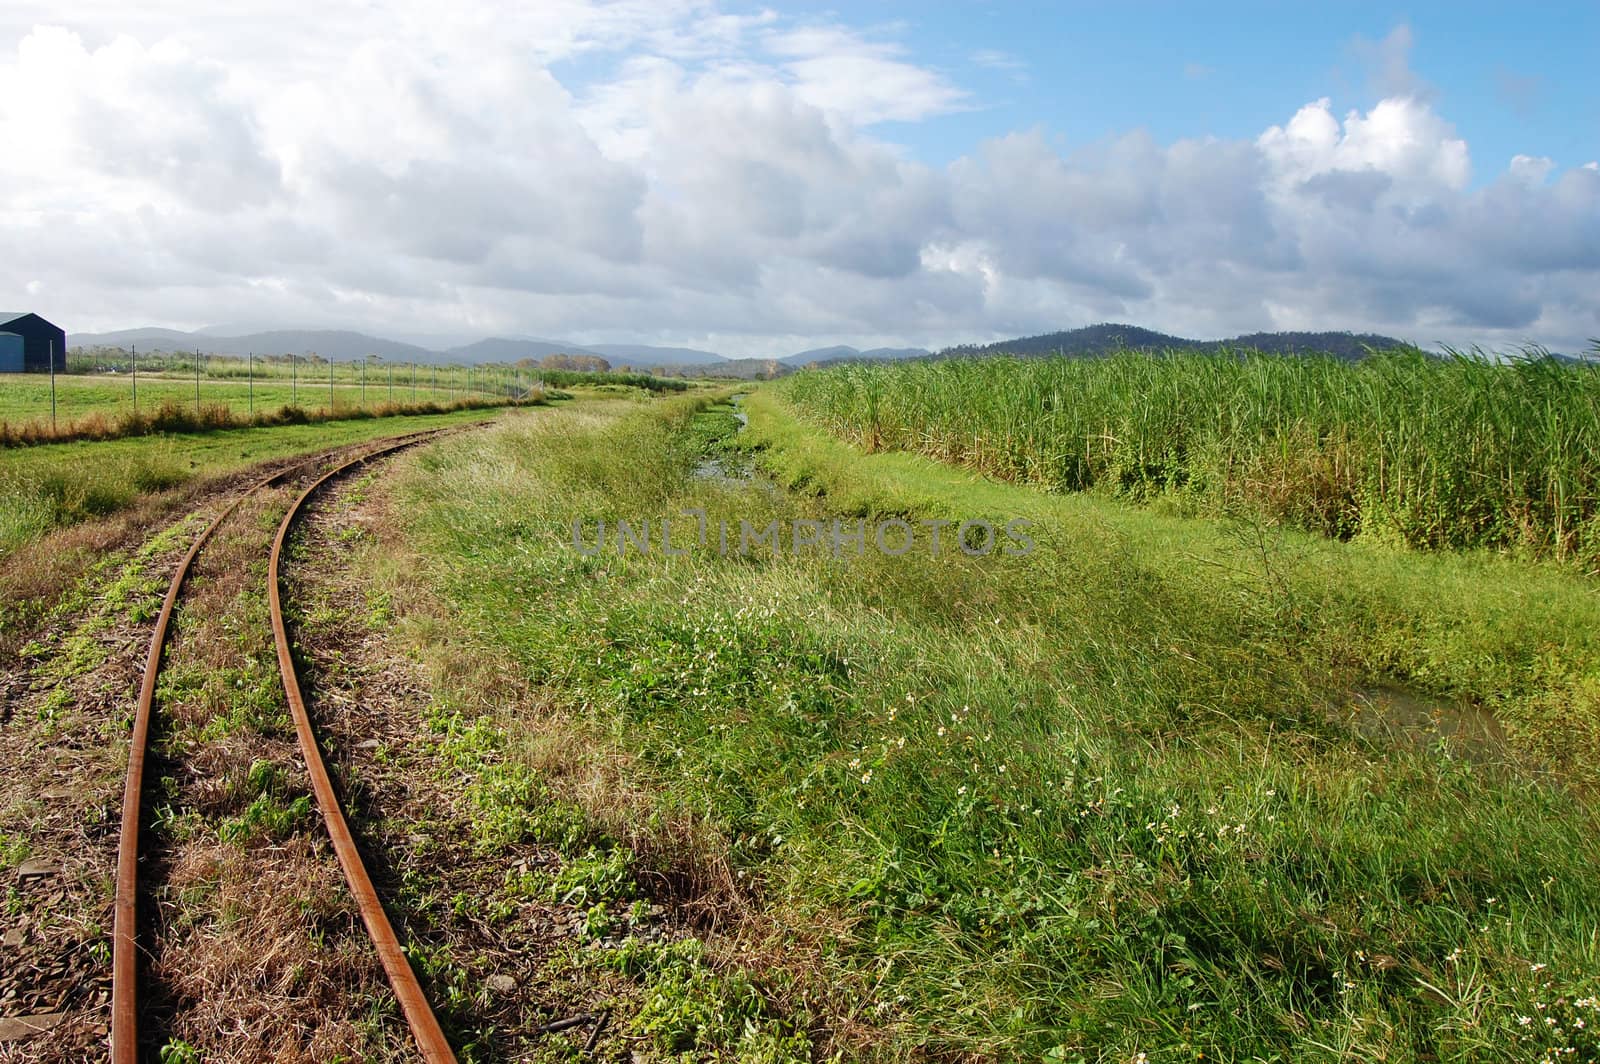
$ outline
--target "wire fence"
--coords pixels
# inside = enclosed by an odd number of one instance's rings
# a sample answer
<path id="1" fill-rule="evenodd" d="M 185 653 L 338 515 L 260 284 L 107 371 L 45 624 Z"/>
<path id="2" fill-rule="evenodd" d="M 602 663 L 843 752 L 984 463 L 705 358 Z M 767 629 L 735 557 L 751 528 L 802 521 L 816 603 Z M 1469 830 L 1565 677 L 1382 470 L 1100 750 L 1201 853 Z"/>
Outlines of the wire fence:
<path id="1" fill-rule="evenodd" d="M 66 432 L 89 419 L 106 423 L 185 411 L 199 418 L 249 420 L 287 411 L 327 418 L 382 412 L 386 408 L 525 399 L 541 390 L 543 374 L 539 368 L 501 364 L 435 364 L 387 361 L 376 357 L 340 361 L 312 354 L 208 355 L 202 352 L 139 352 L 134 349 L 73 349 L 67 353 L 64 373 L 55 371 L 0 375 L 0 423 L 8 432 Z"/>

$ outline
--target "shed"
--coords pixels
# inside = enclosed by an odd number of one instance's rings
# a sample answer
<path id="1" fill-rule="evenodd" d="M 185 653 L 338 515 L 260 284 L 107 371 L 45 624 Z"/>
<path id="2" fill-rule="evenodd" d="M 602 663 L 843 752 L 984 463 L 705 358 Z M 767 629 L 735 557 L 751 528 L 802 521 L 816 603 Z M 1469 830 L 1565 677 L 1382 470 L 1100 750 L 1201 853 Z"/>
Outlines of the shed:
<path id="1" fill-rule="evenodd" d="M 0 372 L 49 372 L 53 352 L 56 373 L 66 373 L 66 336 L 64 330 L 36 314 L 29 312 L 0 312 Z"/>

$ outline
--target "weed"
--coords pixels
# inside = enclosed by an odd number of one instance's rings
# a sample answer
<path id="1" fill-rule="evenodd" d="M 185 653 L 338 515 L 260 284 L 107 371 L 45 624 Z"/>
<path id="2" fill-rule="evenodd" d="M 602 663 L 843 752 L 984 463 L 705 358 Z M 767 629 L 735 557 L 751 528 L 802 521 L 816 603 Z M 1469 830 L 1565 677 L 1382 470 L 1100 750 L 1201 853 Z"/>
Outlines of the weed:
<path id="1" fill-rule="evenodd" d="M 159 1051 L 159 1058 L 162 1064 L 199 1064 L 202 1058 L 198 1050 L 187 1042 L 180 1040 L 174 1040 L 164 1043 Z"/>
<path id="2" fill-rule="evenodd" d="M 692 477 L 696 456 L 729 442 L 696 400 L 566 411 L 435 448 L 395 483 L 413 549 L 433 590 L 454 607 L 451 639 L 498 660 L 531 695 L 487 721 L 450 708 L 506 701 L 458 674 L 447 675 L 434 729 L 457 770 L 472 776 L 487 847 L 539 833 L 559 840 L 568 866 L 506 888 L 554 891 L 561 875 L 613 937 L 632 892 L 604 839 L 626 839 L 629 875 L 670 884 L 714 912 L 760 912 L 772 953 L 742 971 L 639 940 L 585 950 L 647 988 L 639 1029 L 663 1052 L 782 1053 L 806 1023 L 772 1003 L 772 972 L 795 969 L 818 999 L 845 998 L 904 1055 L 1085 1059 L 1317 1056 L 1331 1045 L 1356 1058 L 1528 1059 L 1517 1018 L 1590 986 L 1600 968 L 1597 820 L 1577 788 L 1596 779 L 1600 710 L 1587 686 L 1600 669 L 1600 603 L 1570 568 L 1477 555 L 1415 554 L 1306 534 L 1248 515 L 1227 525 L 1129 506 L 1096 493 L 1046 494 L 889 449 L 867 454 L 817 430 L 768 389 L 749 397 L 747 444 L 789 493 Z M 915 517 L 1025 516 L 1039 546 L 1029 558 L 716 557 L 581 558 L 569 543 L 572 519 L 678 513 L 692 506 L 720 518 L 895 514 Z M 1383 680 L 1492 707 L 1511 733 L 1511 748 L 1482 763 L 1361 734 L 1336 712 L 1356 685 Z M 1553 985 L 1529 985 L 1530 963 Z"/>
<path id="3" fill-rule="evenodd" d="M 20 865 L 31 854 L 31 846 L 29 840 L 23 836 L 0 833 L 0 865 L 8 869 Z"/>
<path id="4" fill-rule="evenodd" d="M 285 803 L 279 796 L 263 793 L 253 800 L 240 816 L 226 818 L 218 826 L 218 836 L 222 842 L 238 844 L 254 840 L 267 841 L 280 841 L 287 838 L 309 817 L 311 802 L 309 795 L 301 795 Z"/>

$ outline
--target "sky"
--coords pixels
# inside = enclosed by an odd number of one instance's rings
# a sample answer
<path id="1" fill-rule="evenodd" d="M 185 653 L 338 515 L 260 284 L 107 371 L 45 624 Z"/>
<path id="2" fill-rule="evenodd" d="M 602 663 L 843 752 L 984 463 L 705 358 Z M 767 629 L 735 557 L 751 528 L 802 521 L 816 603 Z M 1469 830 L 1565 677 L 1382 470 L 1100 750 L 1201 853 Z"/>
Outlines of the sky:
<path id="1" fill-rule="evenodd" d="M 758 5 L 689 0 L 422 2 L 6 0 L 0 25 L 0 305 L 36 310 L 74 333 L 129 327 L 345 328 L 425 342 L 515 336 L 694 346 L 736 356 L 777 356 L 824 344 L 949 346 L 1116 320 L 1201 339 L 1288 328 L 1378 331 L 1419 343 L 1584 350 L 1600 325 L 1600 4 L 1470 4 L 865 3 Z"/>

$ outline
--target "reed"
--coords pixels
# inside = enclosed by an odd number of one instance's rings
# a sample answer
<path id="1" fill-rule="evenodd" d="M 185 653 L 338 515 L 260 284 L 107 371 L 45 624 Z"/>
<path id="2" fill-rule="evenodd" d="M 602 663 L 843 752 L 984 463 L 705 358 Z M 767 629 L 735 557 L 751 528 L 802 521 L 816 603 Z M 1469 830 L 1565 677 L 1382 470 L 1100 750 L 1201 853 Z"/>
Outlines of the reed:
<path id="1" fill-rule="evenodd" d="M 1171 499 L 1198 513 L 1258 512 L 1271 520 L 1341 538 L 1370 537 L 1433 549 L 1481 547 L 1600 564 L 1600 366 L 1553 359 L 1536 350 L 1508 362 L 1456 351 L 1441 357 L 1397 349 L 1351 363 L 1330 358 L 1239 353 L 1119 353 L 1099 359 L 960 359 L 887 365 L 855 364 L 795 376 L 781 385 L 795 406 L 865 448 L 910 451 L 966 466 L 992 476 L 1061 491 L 1092 491 L 1136 500 Z"/>

